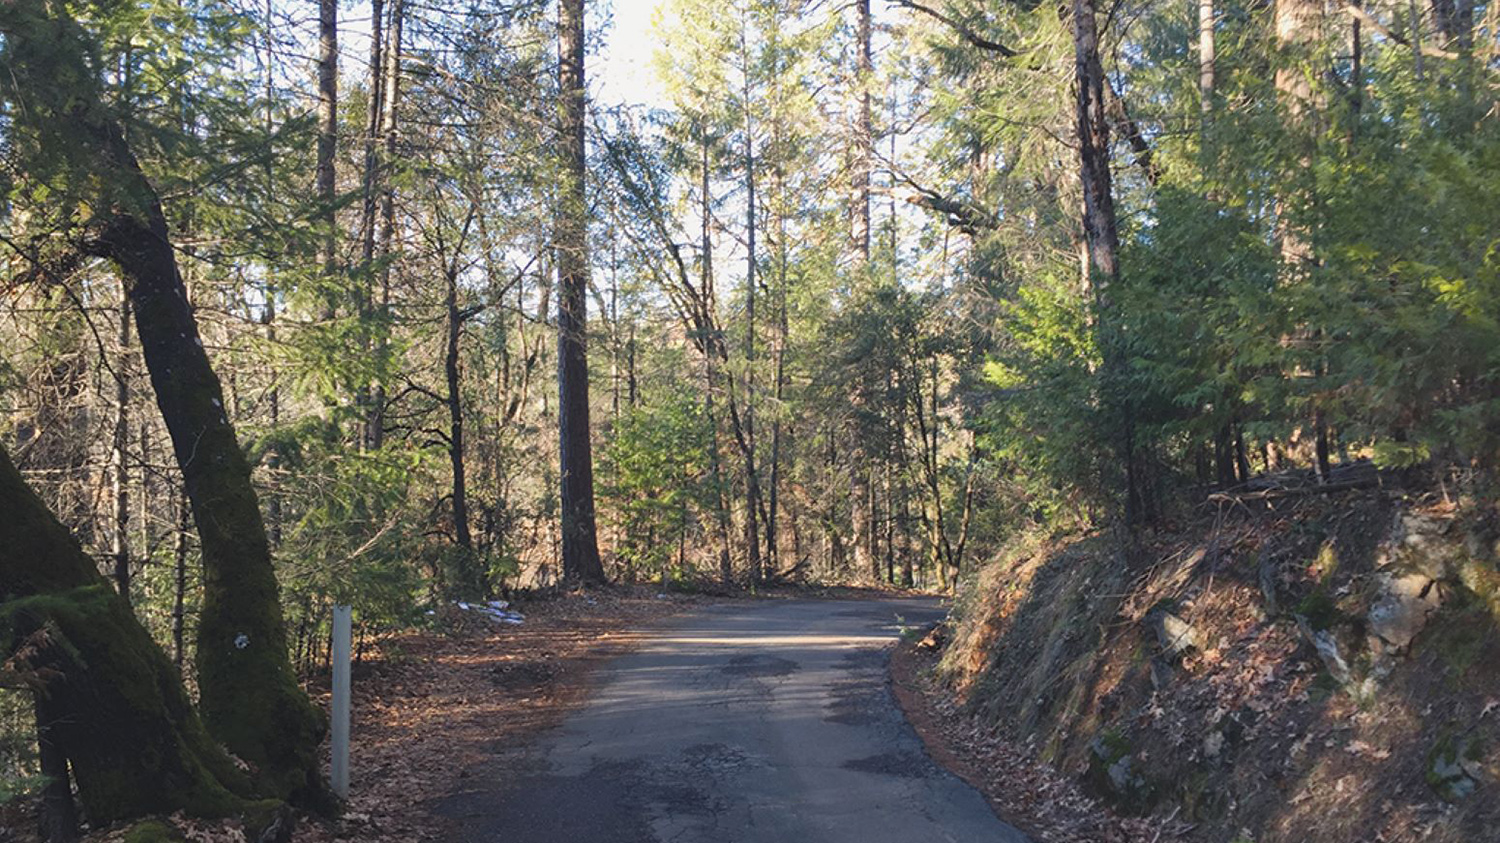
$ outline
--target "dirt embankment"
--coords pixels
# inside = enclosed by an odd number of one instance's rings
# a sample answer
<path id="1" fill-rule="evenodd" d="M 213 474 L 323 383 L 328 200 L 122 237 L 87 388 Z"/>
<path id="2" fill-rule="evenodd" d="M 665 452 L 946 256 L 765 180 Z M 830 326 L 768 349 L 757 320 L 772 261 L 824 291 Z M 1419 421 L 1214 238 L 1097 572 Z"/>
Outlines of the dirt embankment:
<path id="1" fill-rule="evenodd" d="M 1103 536 L 1026 540 L 972 577 L 938 651 L 906 646 L 893 662 L 898 693 L 931 744 L 1038 841 L 1181 840 L 1209 843 L 1363 843 L 1367 841 L 1500 842 L 1500 581 L 1495 514 L 1371 492 L 1227 505 L 1202 521 L 1151 537 L 1133 565 Z"/>

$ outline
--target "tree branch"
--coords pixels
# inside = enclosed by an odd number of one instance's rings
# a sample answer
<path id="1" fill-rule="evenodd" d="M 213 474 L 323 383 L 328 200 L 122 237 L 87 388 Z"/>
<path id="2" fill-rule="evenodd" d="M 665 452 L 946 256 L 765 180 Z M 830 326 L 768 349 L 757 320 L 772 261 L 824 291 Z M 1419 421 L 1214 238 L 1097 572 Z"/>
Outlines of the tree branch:
<path id="1" fill-rule="evenodd" d="M 1123 97 L 1110 85 L 1106 86 L 1107 109 L 1111 118 L 1117 123 L 1122 134 L 1132 150 L 1135 163 L 1141 168 L 1146 179 L 1153 187 L 1157 186 L 1160 176 L 1160 170 L 1154 158 L 1154 152 L 1135 119 L 1130 115 Z"/>
<path id="2" fill-rule="evenodd" d="M 891 0 L 895 5 L 925 14 L 943 23 L 951 28 L 966 41 L 975 47 L 1007 57 L 1016 57 L 1019 52 L 1003 44 L 987 39 L 962 22 L 938 10 L 911 0 Z"/>
<path id="3" fill-rule="evenodd" d="M 1362 7 L 1347 3 L 1343 8 L 1344 12 L 1353 18 L 1367 25 L 1384 37 L 1400 45 L 1410 47 L 1411 45 L 1408 39 L 1388 28 L 1375 17 Z M 1419 49 L 1422 54 L 1430 57 L 1451 60 L 1455 60 L 1461 58 L 1459 54 L 1428 44 L 1422 44 Z"/>
<path id="4" fill-rule="evenodd" d="M 975 202 L 947 197 L 935 190 L 923 186 L 905 173 L 892 169 L 893 175 L 916 192 L 903 198 L 910 204 L 946 215 L 949 224 L 972 236 L 984 230 L 993 230 L 998 226 L 995 213 Z M 890 193 L 886 189 L 874 188 L 871 192 Z"/>

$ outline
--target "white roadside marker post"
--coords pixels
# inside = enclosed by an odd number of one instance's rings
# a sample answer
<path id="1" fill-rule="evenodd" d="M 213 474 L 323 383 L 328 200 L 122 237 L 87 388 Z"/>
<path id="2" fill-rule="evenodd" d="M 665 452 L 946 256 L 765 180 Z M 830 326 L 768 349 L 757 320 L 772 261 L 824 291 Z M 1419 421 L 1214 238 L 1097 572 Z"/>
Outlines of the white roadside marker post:
<path id="1" fill-rule="evenodd" d="M 332 632 L 331 768 L 330 772 L 331 786 L 339 799 L 347 799 L 349 794 L 349 759 L 351 640 L 352 636 L 351 607 L 347 605 L 335 605 L 333 609 Z"/>

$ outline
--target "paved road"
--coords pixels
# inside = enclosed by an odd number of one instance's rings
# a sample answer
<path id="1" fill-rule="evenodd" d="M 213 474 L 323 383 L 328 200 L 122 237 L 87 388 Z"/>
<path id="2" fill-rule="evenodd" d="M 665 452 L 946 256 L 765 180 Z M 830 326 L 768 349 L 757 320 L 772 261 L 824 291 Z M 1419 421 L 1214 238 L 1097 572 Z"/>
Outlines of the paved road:
<path id="1" fill-rule="evenodd" d="M 513 767 L 510 789 L 487 786 L 480 772 L 473 790 L 450 798 L 441 809 L 459 823 L 454 843 L 902 843 L 1027 843 L 1023 834 L 998 820 L 980 794 L 932 762 L 894 702 L 886 681 L 887 646 L 900 632 L 898 617 L 912 626 L 941 616 L 931 600 L 875 601 L 768 601 L 708 607 L 664 626 L 642 647 L 602 668 L 599 687 L 587 705 L 526 751 L 509 753 L 497 762 Z"/>

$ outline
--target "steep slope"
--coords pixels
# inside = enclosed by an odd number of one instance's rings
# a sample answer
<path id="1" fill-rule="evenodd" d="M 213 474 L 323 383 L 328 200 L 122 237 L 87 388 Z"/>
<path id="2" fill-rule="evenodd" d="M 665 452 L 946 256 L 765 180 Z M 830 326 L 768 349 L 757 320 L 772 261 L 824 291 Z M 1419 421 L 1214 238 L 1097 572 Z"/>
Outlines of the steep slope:
<path id="1" fill-rule="evenodd" d="M 1500 840 L 1500 600 L 1495 511 L 1376 491 L 1221 501 L 1197 522 L 1147 538 L 1133 565 L 1108 536 L 1018 539 L 1003 557 L 972 573 L 949 623 L 949 639 L 934 673 L 963 711 L 1082 782 L 1121 813 L 1172 816 L 1192 824 L 1187 838 L 1206 841 Z"/>

